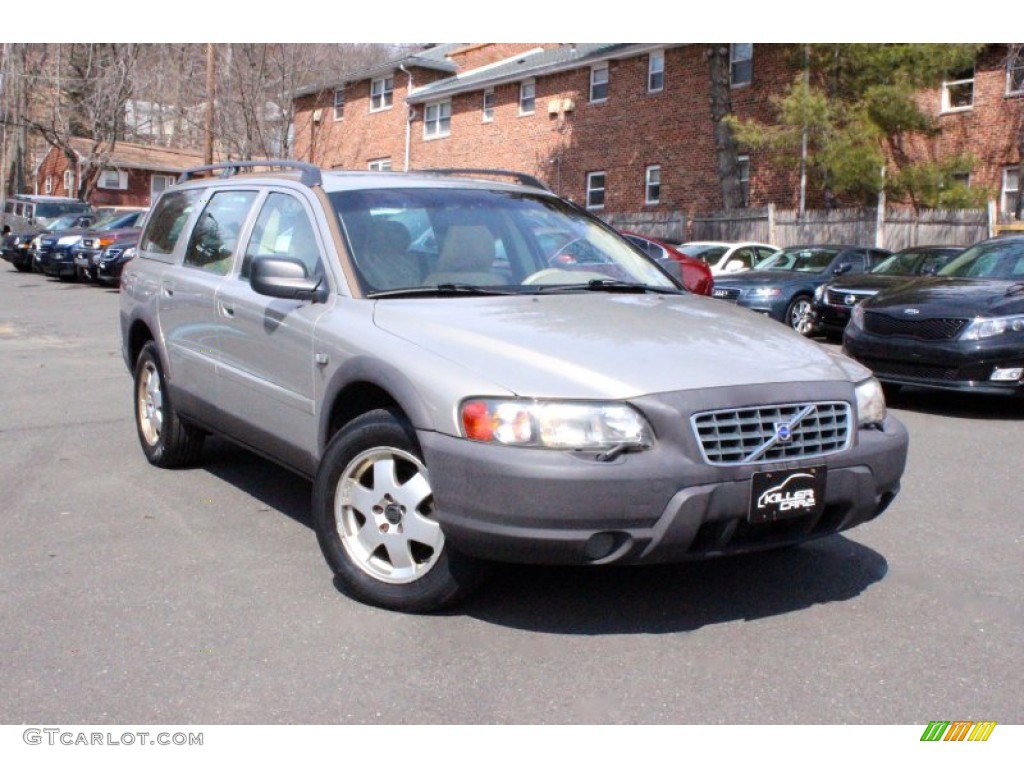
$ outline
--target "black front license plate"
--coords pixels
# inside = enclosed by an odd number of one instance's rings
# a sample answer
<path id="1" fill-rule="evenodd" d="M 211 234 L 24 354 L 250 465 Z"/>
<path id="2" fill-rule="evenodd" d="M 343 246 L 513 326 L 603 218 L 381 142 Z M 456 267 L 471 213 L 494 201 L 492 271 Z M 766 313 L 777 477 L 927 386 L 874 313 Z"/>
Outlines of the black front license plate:
<path id="1" fill-rule="evenodd" d="M 750 507 L 748 517 L 750 523 L 759 523 L 805 515 L 819 514 L 824 507 L 826 471 L 826 467 L 813 467 L 796 470 L 786 470 L 755 473 L 752 478 Z"/>

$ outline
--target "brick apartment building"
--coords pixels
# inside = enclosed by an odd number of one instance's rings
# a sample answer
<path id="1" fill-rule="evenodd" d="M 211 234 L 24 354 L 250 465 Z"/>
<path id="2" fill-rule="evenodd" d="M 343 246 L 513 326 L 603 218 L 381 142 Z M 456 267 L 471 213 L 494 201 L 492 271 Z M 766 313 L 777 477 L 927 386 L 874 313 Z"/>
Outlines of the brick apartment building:
<path id="1" fill-rule="evenodd" d="M 603 214 L 682 211 L 688 213 L 716 211 L 723 206 L 715 165 L 708 69 L 704 44 L 506 44 L 444 44 L 301 91 L 296 97 L 295 156 L 329 168 L 397 170 L 471 166 L 507 168 L 534 174 L 561 194 Z M 1012 210 L 1019 188 L 1017 133 L 1024 110 L 1024 70 L 1007 65 L 1006 44 L 993 44 L 980 59 L 974 71 L 921 98 L 933 108 L 943 132 L 936 138 L 909 148 L 914 156 L 938 158 L 956 152 L 969 152 L 978 162 L 967 183 L 989 189 L 1003 210 Z M 783 92 L 796 74 L 790 65 L 793 47 L 775 44 L 731 44 L 731 101 L 735 114 L 770 122 L 773 116 L 770 98 Z M 780 168 L 765 155 L 753 152 L 739 158 L 745 197 L 752 208 L 770 203 L 795 208 L 799 184 L 794 170 Z"/>
<path id="2" fill-rule="evenodd" d="M 95 187 L 86 199 L 93 207 L 148 207 L 155 196 L 167 186 L 172 185 L 183 170 L 203 164 L 202 153 L 144 145 L 119 142 L 105 160 Z M 70 143 L 78 158 L 72 164 L 62 150 L 52 146 L 42 160 L 36 172 L 36 193 L 41 194 L 76 197 L 81 174 L 87 171 L 85 159 L 89 157 L 92 143 L 90 139 L 72 138 Z"/>

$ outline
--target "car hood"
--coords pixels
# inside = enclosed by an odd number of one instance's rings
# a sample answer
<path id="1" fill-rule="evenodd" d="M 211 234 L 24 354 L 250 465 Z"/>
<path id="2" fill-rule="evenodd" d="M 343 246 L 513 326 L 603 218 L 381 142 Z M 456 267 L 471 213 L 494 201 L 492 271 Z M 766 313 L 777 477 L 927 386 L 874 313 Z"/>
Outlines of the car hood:
<path id="1" fill-rule="evenodd" d="M 877 294 L 865 305 L 865 309 L 884 311 L 888 314 L 901 313 L 906 309 L 915 309 L 918 318 L 939 317 L 956 317 L 995 316 L 1024 313 L 1024 281 L 957 278 L 920 278 Z"/>
<path id="2" fill-rule="evenodd" d="M 489 380 L 519 396 L 620 399 L 662 392 L 727 386 L 786 382 L 861 379 L 870 375 L 866 369 L 803 338 L 781 324 L 717 300 L 697 296 L 566 294 L 432 299 L 378 299 L 374 314 L 376 326 Z"/>
<path id="3" fill-rule="evenodd" d="M 824 282 L 830 277 L 829 273 L 798 272 L 786 270 L 750 270 L 735 274 L 735 276 L 729 275 L 715 276 L 715 287 L 726 287 L 741 288 L 781 284 L 794 282 Z"/>

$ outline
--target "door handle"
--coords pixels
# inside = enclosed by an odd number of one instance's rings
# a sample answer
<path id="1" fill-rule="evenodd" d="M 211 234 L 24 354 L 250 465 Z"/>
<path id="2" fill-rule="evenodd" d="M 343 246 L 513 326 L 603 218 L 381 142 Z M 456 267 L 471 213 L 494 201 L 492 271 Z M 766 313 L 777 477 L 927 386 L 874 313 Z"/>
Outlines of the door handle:
<path id="1" fill-rule="evenodd" d="M 220 312 L 224 317 L 230 318 L 234 317 L 235 310 L 234 305 L 228 304 L 224 302 L 220 301 L 218 304 Z"/>
<path id="2" fill-rule="evenodd" d="M 173 283 L 167 282 L 163 282 L 161 285 L 163 295 L 170 297 L 174 295 L 174 287 Z"/>

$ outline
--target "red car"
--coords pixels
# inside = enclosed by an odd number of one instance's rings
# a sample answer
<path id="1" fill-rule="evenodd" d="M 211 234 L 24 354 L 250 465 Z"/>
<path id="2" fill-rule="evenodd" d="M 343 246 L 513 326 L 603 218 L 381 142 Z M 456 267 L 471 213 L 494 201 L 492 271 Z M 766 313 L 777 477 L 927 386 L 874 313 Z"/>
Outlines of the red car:
<path id="1" fill-rule="evenodd" d="M 685 288 L 692 293 L 700 295 L 711 296 L 713 285 L 713 277 L 710 267 L 701 260 L 687 256 L 666 242 L 628 231 L 621 231 L 620 234 L 660 263 L 670 258 L 679 264 Z"/>

